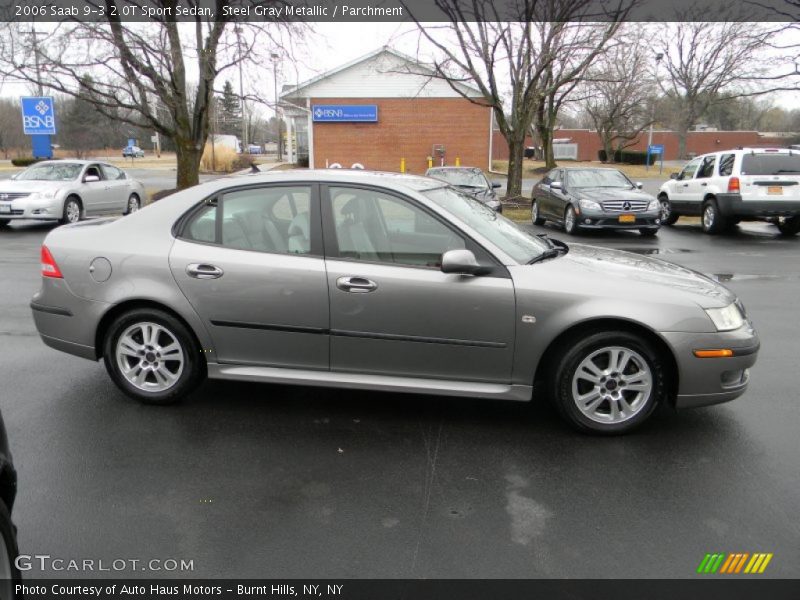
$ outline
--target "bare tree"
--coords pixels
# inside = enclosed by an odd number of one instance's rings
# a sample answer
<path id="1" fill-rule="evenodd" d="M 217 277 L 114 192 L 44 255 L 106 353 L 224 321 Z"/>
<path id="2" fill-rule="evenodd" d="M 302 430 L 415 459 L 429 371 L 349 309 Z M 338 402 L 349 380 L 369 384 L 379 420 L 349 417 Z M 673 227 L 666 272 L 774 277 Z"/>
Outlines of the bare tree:
<path id="1" fill-rule="evenodd" d="M 0 36 L 0 69 L 33 83 L 40 83 L 54 91 L 89 100 L 99 113 L 122 120 L 136 127 L 148 127 L 174 142 L 177 158 L 177 188 L 184 188 L 198 183 L 200 161 L 209 132 L 210 109 L 216 78 L 223 71 L 243 61 L 264 63 L 258 49 L 265 44 L 282 44 L 281 33 L 295 27 L 282 22 L 272 26 L 261 26 L 251 23 L 232 27 L 223 13 L 224 0 L 214 0 L 215 17 L 197 17 L 193 22 L 179 23 L 172 17 L 154 18 L 146 23 L 123 23 L 112 7 L 115 0 L 100 0 L 108 20 L 100 23 L 63 23 L 37 40 L 12 23 L 7 25 L 6 35 Z M 179 0 L 148 0 L 152 6 L 174 9 Z M 200 7 L 200 0 L 183 0 L 183 6 Z"/>
<path id="2" fill-rule="evenodd" d="M 447 19 L 446 23 L 434 25 L 420 23 L 415 17 L 413 8 L 404 3 L 408 12 L 416 21 L 421 37 L 437 50 L 433 65 L 436 77 L 446 80 L 454 91 L 470 101 L 492 108 L 497 125 L 509 147 L 509 161 L 507 197 L 520 197 L 525 139 L 537 111 L 549 96 L 578 79 L 626 17 L 638 0 L 614 0 L 601 16 L 596 2 L 589 0 L 518 0 L 513 3 L 498 3 L 493 0 L 434 0 L 436 6 Z M 471 83 L 480 91 L 481 97 L 476 99 L 460 84 Z M 604 24 L 582 24 L 580 19 L 606 20 Z"/>
<path id="3" fill-rule="evenodd" d="M 652 80 L 648 67 L 653 53 L 643 39 L 643 29 L 625 31 L 625 36 L 617 40 L 618 44 L 603 53 L 589 71 L 584 86 L 588 91 L 583 107 L 590 118 L 604 149 L 607 159 L 613 163 L 615 152 L 633 144 L 645 128 L 649 126 L 652 120 L 648 109 Z"/>
<path id="4" fill-rule="evenodd" d="M 698 8 L 690 8 L 677 15 L 680 22 L 664 24 L 654 48 L 665 55 L 663 61 L 667 77 L 658 79 L 663 92 L 676 108 L 674 128 L 679 136 L 679 156 L 685 157 L 687 134 L 712 105 L 720 101 L 744 95 L 753 90 L 764 69 L 766 58 L 762 51 L 771 34 L 767 28 L 751 22 L 731 22 L 713 23 L 701 21 L 703 17 Z"/>

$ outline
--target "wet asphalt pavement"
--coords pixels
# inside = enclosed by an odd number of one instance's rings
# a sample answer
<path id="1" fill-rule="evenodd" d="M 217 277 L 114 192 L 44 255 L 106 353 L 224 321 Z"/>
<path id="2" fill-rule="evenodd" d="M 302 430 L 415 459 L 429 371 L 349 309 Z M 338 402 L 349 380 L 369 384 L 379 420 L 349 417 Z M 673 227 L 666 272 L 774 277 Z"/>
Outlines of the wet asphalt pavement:
<path id="1" fill-rule="evenodd" d="M 763 346 L 747 395 L 729 404 L 677 413 L 664 407 L 644 428 L 626 437 L 603 439 L 575 434 L 544 401 L 523 404 L 207 381 L 184 405 L 163 408 L 142 406 L 120 394 L 101 365 L 47 349 L 37 338 L 27 302 L 39 285 L 38 249 L 50 225 L 26 224 L 0 230 L 0 360 L 3 378 L 0 401 L 19 473 L 19 492 L 14 514 L 22 553 L 80 560 L 192 560 L 192 572 L 120 572 L 127 576 L 448 578 L 475 577 L 691 577 L 706 552 L 771 552 L 775 555 L 763 577 L 800 577 L 800 406 L 798 356 L 800 288 L 800 238 L 780 239 L 769 224 L 744 224 L 733 235 L 704 236 L 697 225 L 677 225 L 648 240 L 631 233 L 582 235 L 579 241 L 651 254 L 717 276 L 741 296 L 761 335 Z M 93 575 L 34 569 L 25 576 Z M 547 227 L 536 229 L 566 240 L 566 235 Z"/>

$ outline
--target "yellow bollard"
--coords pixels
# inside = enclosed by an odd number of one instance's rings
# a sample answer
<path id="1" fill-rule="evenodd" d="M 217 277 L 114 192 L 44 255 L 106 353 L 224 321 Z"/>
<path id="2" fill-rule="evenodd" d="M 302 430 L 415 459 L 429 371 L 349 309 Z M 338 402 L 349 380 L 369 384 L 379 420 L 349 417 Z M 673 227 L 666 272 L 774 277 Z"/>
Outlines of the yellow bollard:
<path id="1" fill-rule="evenodd" d="M 406 162 L 405 158 L 401 158 L 400 163 L 400 172 L 402 173 L 406 173 Z"/>
<path id="2" fill-rule="evenodd" d="M 429 169 L 432 168 L 433 164 L 433 158 L 432 156 L 428 156 L 427 158 L 428 166 Z"/>
<path id="3" fill-rule="evenodd" d="M 456 157 L 455 160 L 455 165 L 456 167 L 460 167 L 461 166 L 460 157 Z"/>

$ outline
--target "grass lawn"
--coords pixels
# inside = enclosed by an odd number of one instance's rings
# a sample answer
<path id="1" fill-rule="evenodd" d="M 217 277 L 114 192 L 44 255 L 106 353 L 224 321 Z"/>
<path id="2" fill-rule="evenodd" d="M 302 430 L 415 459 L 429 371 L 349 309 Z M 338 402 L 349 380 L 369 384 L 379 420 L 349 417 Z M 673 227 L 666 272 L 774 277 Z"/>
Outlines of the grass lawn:
<path id="1" fill-rule="evenodd" d="M 676 170 L 672 167 L 665 166 L 662 174 L 659 174 L 659 165 L 652 166 L 648 171 L 644 165 L 638 165 L 602 163 L 598 161 L 561 161 L 558 166 L 571 166 L 592 168 L 593 167 L 601 168 L 605 167 L 618 169 L 632 179 L 660 178 L 665 180 L 669 178 L 670 169 Z M 544 161 L 537 161 L 526 159 L 523 164 L 523 177 L 528 178 L 541 178 L 547 171 Z M 506 174 L 508 170 L 508 161 L 501 161 L 497 160 L 492 163 L 495 172 Z"/>

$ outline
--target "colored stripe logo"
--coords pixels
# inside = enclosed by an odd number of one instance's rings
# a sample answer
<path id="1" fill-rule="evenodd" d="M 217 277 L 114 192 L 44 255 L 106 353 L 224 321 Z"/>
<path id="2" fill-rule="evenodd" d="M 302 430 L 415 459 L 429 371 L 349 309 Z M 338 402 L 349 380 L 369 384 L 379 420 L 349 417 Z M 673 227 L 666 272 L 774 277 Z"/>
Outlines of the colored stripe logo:
<path id="1" fill-rule="evenodd" d="M 697 569 L 697 574 L 759 574 L 764 573 L 774 553 L 707 553 L 702 560 Z"/>

